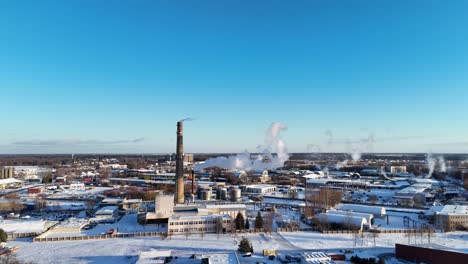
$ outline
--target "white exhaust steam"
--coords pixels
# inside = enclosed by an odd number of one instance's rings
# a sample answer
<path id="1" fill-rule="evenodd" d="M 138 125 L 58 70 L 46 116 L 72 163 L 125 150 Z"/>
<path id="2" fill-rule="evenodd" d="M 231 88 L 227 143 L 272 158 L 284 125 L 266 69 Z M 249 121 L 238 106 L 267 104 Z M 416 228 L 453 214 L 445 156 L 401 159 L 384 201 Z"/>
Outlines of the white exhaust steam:
<path id="1" fill-rule="evenodd" d="M 439 164 L 440 168 L 440 171 L 445 173 L 446 171 L 447 173 L 447 168 L 444 157 L 443 156 L 439 156 L 438 159 Z"/>
<path id="2" fill-rule="evenodd" d="M 203 163 L 197 164 L 193 169 L 197 171 L 212 167 L 217 167 L 232 170 L 244 170 L 248 171 L 253 170 L 270 170 L 283 167 L 285 162 L 289 159 L 285 142 L 281 138 L 281 132 L 287 129 L 287 128 L 284 124 L 277 122 L 272 123 L 267 132 L 265 142 L 266 145 L 258 147 L 261 153 L 252 158 L 250 153 L 246 152 L 227 157 L 222 157 L 210 158 Z M 276 152 L 276 156 L 272 154 Z"/>
<path id="3" fill-rule="evenodd" d="M 351 157 L 354 162 L 356 162 L 360 160 L 363 152 L 371 150 L 375 142 L 375 138 L 374 134 L 369 134 L 367 138 L 360 139 L 359 141 L 352 143 L 354 142 L 348 141 L 347 143 L 348 153 Z"/>
<path id="4" fill-rule="evenodd" d="M 447 166 L 444 158 L 442 155 L 435 157 L 431 154 L 433 153 L 428 153 L 426 159 L 426 163 L 429 170 L 427 177 L 428 178 L 430 178 L 434 172 L 437 164 L 439 165 L 439 171 L 444 173 L 447 172 Z"/>
<path id="5" fill-rule="evenodd" d="M 432 175 L 435 169 L 436 161 L 435 157 L 434 159 L 431 153 L 428 153 L 426 159 L 427 166 L 429 170 L 427 178 L 428 177 L 429 179 Z"/>
<path id="6" fill-rule="evenodd" d="M 347 166 L 347 165 L 349 161 L 348 159 L 343 160 L 345 161 L 338 162 L 335 166 L 336 169 L 340 169 L 346 166 Z"/>

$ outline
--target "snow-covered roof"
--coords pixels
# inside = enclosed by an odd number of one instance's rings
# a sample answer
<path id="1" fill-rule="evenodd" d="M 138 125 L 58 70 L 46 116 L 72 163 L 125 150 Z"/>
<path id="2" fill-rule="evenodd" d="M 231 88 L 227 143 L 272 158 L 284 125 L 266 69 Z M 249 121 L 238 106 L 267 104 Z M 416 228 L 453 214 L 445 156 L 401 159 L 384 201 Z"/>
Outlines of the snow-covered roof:
<path id="1" fill-rule="evenodd" d="M 206 205 L 206 208 L 209 209 L 213 209 L 217 208 L 222 209 L 246 209 L 246 205 L 244 204 L 209 204 L 211 205 Z"/>
<path id="2" fill-rule="evenodd" d="M 369 223 L 370 221 L 373 217 L 373 215 L 368 213 L 364 213 L 349 211 L 344 211 L 330 210 L 326 212 L 328 213 L 338 215 L 349 216 L 358 217 L 362 217 L 366 218 L 366 219 Z"/>
<path id="3" fill-rule="evenodd" d="M 329 182 L 343 183 L 358 184 L 365 185 L 369 185 L 369 183 L 367 182 L 357 180 L 339 179 L 335 179 L 321 178 L 319 179 L 308 179 L 307 182 L 309 184 L 326 184 Z"/>
<path id="4" fill-rule="evenodd" d="M 430 184 L 417 184 L 410 186 L 403 189 L 397 192 L 400 193 L 411 193 L 413 194 L 418 193 L 422 193 L 426 190 L 431 187 Z"/>
<path id="5" fill-rule="evenodd" d="M 21 183 L 22 183 L 22 181 L 12 178 L 8 178 L 4 179 L 0 179 L 0 185 L 6 184 Z"/>
<path id="6" fill-rule="evenodd" d="M 460 205 L 446 205 L 440 210 L 439 214 L 448 215 L 468 215 L 468 206 Z"/>
<path id="7" fill-rule="evenodd" d="M 47 221 L 41 220 L 21 220 L 17 219 L 19 220 L 1 220 L 0 223 L 0 227 L 6 231 L 8 233 L 42 233 L 47 227 L 48 223 L 52 223 Z"/>
<path id="8" fill-rule="evenodd" d="M 375 206 L 371 206 L 355 204 L 340 204 L 336 206 L 337 209 L 345 211 L 352 211 L 364 213 L 368 213 L 376 215 L 385 215 L 386 211 L 384 207 Z"/>
<path id="9" fill-rule="evenodd" d="M 88 220 L 84 219 L 76 218 L 70 218 L 65 221 L 61 222 L 60 224 L 55 227 L 58 228 L 71 228 L 80 227 L 88 223 Z"/>
<path id="10" fill-rule="evenodd" d="M 439 184 L 439 181 L 433 179 L 429 179 L 423 178 L 425 179 L 419 178 L 413 180 L 417 183 L 435 184 Z"/>
<path id="11" fill-rule="evenodd" d="M 245 187 L 249 188 L 253 189 L 251 188 L 259 189 L 270 188 L 275 187 L 274 185 L 264 184 L 255 184 L 251 185 L 248 185 Z"/>
<path id="12" fill-rule="evenodd" d="M 99 215 L 109 215 L 113 214 L 116 210 L 118 210 L 119 207 L 117 206 L 106 206 L 102 208 L 95 212 L 97 213 L 94 214 Z"/>

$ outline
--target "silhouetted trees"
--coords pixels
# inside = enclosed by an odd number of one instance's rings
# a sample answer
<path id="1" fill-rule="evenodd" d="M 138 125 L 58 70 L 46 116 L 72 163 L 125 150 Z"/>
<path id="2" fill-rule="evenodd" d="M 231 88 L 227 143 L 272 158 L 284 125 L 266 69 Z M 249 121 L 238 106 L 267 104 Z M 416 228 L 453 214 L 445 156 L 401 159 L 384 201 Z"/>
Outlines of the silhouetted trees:
<path id="1" fill-rule="evenodd" d="M 247 238 L 243 237 L 242 238 L 238 246 L 238 251 L 239 251 L 243 253 L 249 253 L 247 252 L 253 253 L 253 247 L 251 243 Z"/>
<path id="2" fill-rule="evenodd" d="M 264 226 L 264 222 L 262 217 L 260 213 L 261 212 L 258 212 L 255 220 L 255 228 L 258 229 L 262 229 Z"/>
<path id="3" fill-rule="evenodd" d="M 239 212 L 238 213 L 235 219 L 235 228 L 238 230 L 242 230 L 246 227 L 243 225 L 245 224 L 243 215 Z"/>

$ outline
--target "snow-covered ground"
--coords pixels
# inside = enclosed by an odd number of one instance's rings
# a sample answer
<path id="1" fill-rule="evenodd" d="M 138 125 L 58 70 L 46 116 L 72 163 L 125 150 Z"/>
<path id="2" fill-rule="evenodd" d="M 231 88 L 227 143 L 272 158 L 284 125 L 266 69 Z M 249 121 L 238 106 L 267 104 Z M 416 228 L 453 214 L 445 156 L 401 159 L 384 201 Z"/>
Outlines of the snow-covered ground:
<path id="1" fill-rule="evenodd" d="M 352 234 L 324 234 L 316 232 L 294 232 L 292 233 L 282 233 L 282 236 L 293 245 L 301 249 L 350 249 L 354 248 L 355 239 Z M 451 232 L 449 233 L 437 233 L 432 237 L 430 238 L 430 242 L 457 249 L 461 251 L 468 252 L 468 232 Z M 379 234 L 375 241 L 376 247 L 381 247 L 394 248 L 395 243 L 408 244 L 408 238 L 403 234 Z M 363 239 L 360 235 L 357 240 L 356 247 L 374 247 L 374 242 L 372 237 L 366 235 Z M 428 240 L 427 236 L 422 237 L 416 236 L 416 244 L 428 243 Z M 409 240 L 411 244 L 415 244 L 415 237 L 411 236 Z"/>
<path id="2" fill-rule="evenodd" d="M 42 237 L 61 237 L 78 236 L 97 235 L 108 232 L 109 229 L 114 229 L 121 233 L 151 232 L 162 232 L 167 229 L 159 227 L 156 225 L 141 225 L 137 223 L 137 214 L 130 214 L 122 217 L 118 222 L 111 224 L 99 224 L 91 229 L 87 230 L 82 229 L 80 232 L 58 233 L 48 233 L 43 235 Z"/>
<path id="3" fill-rule="evenodd" d="M 173 236 L 164 240 L 158 237 L 130 238 L 120 238 L 101 240 L 32 243 L 28 240 L 16 240 L 9 242 L 9 246 L 18 246 L 22 248 L 16 253 L 20 260 L 44 263 L 135 263 L 140 252 L 156 249 L 163 250 L 172 250 L 176 252 L 185 254 L 211 252 L 231 252 L 235 251 L 242 235 L 238 234 L 237 236 L 227 235 L 204 234 L 204 236 L 198 235 L 192 235 L 187 238 L 183 236 Z M 274 249 L 283 254 L 306 250 L 311 251 L 317 251 L 336 252 L 341 249 L 350 249 L 361 256 L 375 257 L 380 254 L 394 253 L 394 243 L 408 243 L 408 239 L 402 234 L 381 234 L 377 239 L 375 248 L 372 237 L 360 238 L 354 248 L 354 236 L 344 234 L 324 234 L 313 232 L 294 232 L 268 235 L 262 234 L 244 234 L 252 243 L 256 254 L 250 258 L 240 257 L 241 263 L 254 263 L 258 261 L 267 261 L 260 253 L 265 249 Z M 453 232 L 451 233 L 439 233 L 431 238 L 431 242 L 468 252 L 468 232 Z M 427 238 L 422 238 L 417 237 L 416 243 L 427 243 Z M 414 243 L 413 236 L 410 243 Z"/>
<path id="4" fill-rule="evenodd" d="M 413 229 L 413 225 L 410 221 L 409 226 L 405 226 L 404 223 L 404 218 L 405 216 L 416 222 L 417 222 L 417 224 L 416 228 L 419 228 L 420 224 L 425 223 L 427 223 L 427 221 L 423 219 L 418 219 L 418 214 L 414 213 L 401 212 L 391 211 L 387 211 L 388 219 L 388 225 L 387 222 L 387 216 L 386 216 L 382 218 L 374 218 L 374 222 L 373 227 L 377 227 L 380 229 Z"/>

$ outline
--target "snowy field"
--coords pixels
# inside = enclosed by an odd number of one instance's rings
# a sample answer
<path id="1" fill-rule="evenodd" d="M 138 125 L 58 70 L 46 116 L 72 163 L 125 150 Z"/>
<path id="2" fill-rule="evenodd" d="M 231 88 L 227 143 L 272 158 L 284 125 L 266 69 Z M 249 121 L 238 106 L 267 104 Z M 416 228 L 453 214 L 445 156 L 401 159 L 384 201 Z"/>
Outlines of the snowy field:
<path id="1" fill-rule="evenodd" d="M 295 232 L 291 233 L 282 233 L 282 236 L 293 245 L 301 249 L 353 249 L 355 238 L 350 234 L 323 234 L 315 232 Z M 431 242 L 445 246 L 454 248 L 468 253 L 468 232 L 451 232 L 449 233 L 437 233 L 432 237 L 430 238 Z M 403 235 L 405 234 L 380 234 L 376 239 L 376 246 L 381 247 L 394 248 L 395 243 L 408 244 L 408 238 Z M 359 237 L 357 240 L 356 247 L 374 247 L 374 242 L 372 237 L 367 236 L 363 238 Z M 421 237 L 417 236 L 416 239 L 417 244 L 427 243 L 428 239 L 427 236 Z M 415 244 L 415 239 L 413 236 L 409 238 L 411 244 Z"/>
<path id="2" fill-rule="evenodd" d="M 166 228 L 160 228 L 156 225 L 141 225 L 137 223 L 137 214 L 130 214 L 122 217 L 118 222 L 111 224 L 99 224 L 91 229 L 87 230 L 82 229 L 80 232 L 66 233 L 47 233 L 42 235 L 41 237 L 57 237 L 76 236 L 99 235 L 106 232 L 110 229 L 118 230 L 119 233 L 125 233 L 148 232 L 161 232 L 166 231 Z"/>
<path id="3" fill-rule="evenodd" d="M 9 242 L 9 246 L 18 246 L 22 249 L 16 253 L 19 259 L 36 263 L 135 263 L 140 252 L 156 249 L 161 250 L 172 250 L 177 254 L 185 254 L 213 252 L 234 252 L 241 237 L 240 233 L 236 236 L 226 235 L 205 234 L 203 238 L 199 235 L 192 235 L 187 238 L 183 236 L 175 236 L 163 240 L 158 237 L 132 238 L 125 238 L 101 240 L 33 243 L 28 240 L 21 239 Z M 353 235 L 335 234 L 331 235 L 312 232 L 294 232 L 268 235 L 262 234 L 244 235 L 252 242 L 255 252 L 254 257 L 248 258 L 239 257 L 242 263 L 255 263 L 260 260 L 269 263 L 280 263 L 278 262 L 268 262 L 260 253 L 265 249 L 276 249 L 282 254 L 298 252 L 302 250 L 336 252 L 341 249 L 354 249 L 359 255 L 372 257 L 381 254 L 394 252 L 394 243 L 407 243 L 408 239 L 401 234 L 382 234 L 376 240 L 377 248 L 374 248 L 373 240 L 369 237 L 363 240 L 359 240 L 355 248 Z M 468 252 L 468 232 L 454 232 L 450 233 L 438 234 L 430 241 L 446 246 Z M 418 238 L 417 243 L 427 242 Z M 411 238 L 411 243 L 414 243 L 414 238 Z"/>

